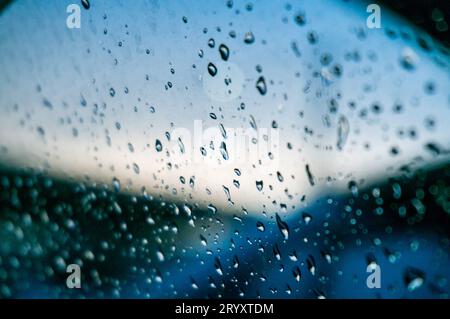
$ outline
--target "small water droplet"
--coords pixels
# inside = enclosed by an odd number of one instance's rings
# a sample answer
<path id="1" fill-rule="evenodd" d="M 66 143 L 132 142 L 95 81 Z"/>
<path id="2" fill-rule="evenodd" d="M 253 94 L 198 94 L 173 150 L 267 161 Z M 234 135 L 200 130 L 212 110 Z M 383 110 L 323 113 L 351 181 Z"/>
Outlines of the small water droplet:
<path id="1" fill-rule="evenodd" d="M 256 226 L 259 231 L 263 232 L 265 231 L 265 227 L 263 223 L 259 221 L 257 221 Z"/>
<path id="2" fill-rule="evenodd" d="M 87 11 L 90 7 L 90 3 L 89 0 L 81 0 L 82 5 Z"/>
<path id="3" fill-rule="evenodd" d="M 224 160 L 228 160 L 229 159 L 229 155 L 227 150 L 226 145 L 224 142 L 221 142 L 220 151 Z"/>
<path id="4" fill-rule="evenodd" d="M 157 152 L 161 152 L 162 150 L 162 145 L 160 140 L 158 139 L 156 139 L 155 144 L 155 148 Z"/>
<path id="5" fill-rule="evenodd" d="M 347 140 L 347 139 L 349 132 L 349 123 L 346 117 L 345 116 L 341 116 L 338 121 L 337 134 L 337 149 L 342 150 Z"/>
<path id="6" fill-rule="evenodd" d="M 112 183 L 113 188 L 115 192 L 119 192 L 120 190 L 121 184 L 120 186 L 120 181 L 116 178 L 114 176 Z"/>
<path id="7" fill-rule="evenodd" d="M 292 272 L 294 277 L 297 282 L 300 282 L 302 276 L 300 268 L 297 266 L 295 266 Z"/>
<path id="8" fill-rule="evenodd" d="M 289 228 L 286 222 L 282 221 L 281 217 L 276 212 L 276 221 L 279 229 L 282 234 L 283 235 L 285 240 L 288 240 L 289 234 Z"/>
<path id="9" fill-rule="evenodd" d="M 263 187 L 263 181 L 256 181 L 256 187 L 258 191 L 262 191 Z"/>
<path id="10" fill-rule="evenodd" d="M 316 271 L 316 265 L 314 257 L 312 255 L 308 255 L 307 261 L 307 267 L 310 273 L 314 276 Z"/>
<path id="11" fill-rule="evenodd" d="M 250 31 L 248 32 L 246 32 L 244 36 L 244 43 L 249 44 L 250 44 L 254 43 L 255 39 L 254 34 Z"/>
<path id="12" fill-rule="evenodd" d="M 227 61 L 229 57 L 229 48 L 224 44 L 220 44 L 219 48 L 219 52 L 221 57 L 224 61 Z"/>
<path id="13" fill-rule="evenodd" d="M 220 261 L 216 256 L 215 259 L 214 265 L 217 273 L 221 276 L 223 275 L 223 269 Z"/>
<path id="14" fill-rule="evenodd" d="M 212 63 L 209 63 L 207 69 L 208 69 L 208 73 L 212 76 L 215 76 L 217 74 L 217 70 L 216 66 Z"/>
<path id="15" fill-rule="evenodd" d="M 302 218 L 305 224 L 306 225 L 307 225 L 312 221 L 312 217 L 309 213 L 305 212 L 302 214 Z"/>
<path id="16" fill-rule="evenodd" d="M 311 186 L 314 186 L 315 182 L 314 176 L 312 174 L 308 164 L 307 163 L 305 167 L 308 179 Z"/>
<path id="17" fill-rule="evenodd" d="M 265 95 L 267 93 L 267 89 L 266 84 L 264 77 L 260 76 L 257 81 L 256 83 L 256 87 L 258 91 L 261 95 Z"/>
<path id="18" fill-rule="evenodd" d="M 206 238 L 202 235 L 200 235 L 200 240 L 202 245 L 206 247 L 207 246 L 207 242 Z"/>
<path id="19" fill-rule="evenodd" d="M 421 287 L 423 284 L 425 280 L 425 273 L 420 270 L 416 268 L 410 267 L 409 267 L 405 270 L 404 275 L 404 281 L 406 286 L 409 292 L 410 291 L 411 292 Z"/>

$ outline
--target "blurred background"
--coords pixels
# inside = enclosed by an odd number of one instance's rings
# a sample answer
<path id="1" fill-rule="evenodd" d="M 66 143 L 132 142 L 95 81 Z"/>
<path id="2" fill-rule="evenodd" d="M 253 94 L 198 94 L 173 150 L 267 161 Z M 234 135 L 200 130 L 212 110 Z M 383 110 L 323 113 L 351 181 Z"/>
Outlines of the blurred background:
<path id="1" fill-rule="evenodd" d="M 368 1 L 132 1 L 21 1 L 1 1 L 0 26 L 0 259 L 0 298 L 449 298 L 450 131 L 445 122 L 450 116 L 449 2 L 443 1 L 379 1 L 381 28 L 369 28 Z M 81 269 L 81 289 L 69 289 L 66 285 L 68 264 L 78 264 Z M 366 283 L 368 265 L 381 269 L 381 288 L 370 289 Z M 70 28 L 73 17 L 80 20 L 80 28 Z"/>

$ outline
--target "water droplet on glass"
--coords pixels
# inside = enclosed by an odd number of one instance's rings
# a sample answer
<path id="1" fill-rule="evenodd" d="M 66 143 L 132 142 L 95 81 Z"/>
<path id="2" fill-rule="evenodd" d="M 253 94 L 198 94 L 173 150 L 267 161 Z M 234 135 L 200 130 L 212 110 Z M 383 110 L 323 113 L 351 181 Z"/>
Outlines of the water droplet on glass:
<path id="1" fill-rule="evenodd" d="M 244 36 L 244 43 L 248 44 L 252 44 L 255 40 L 254 34 L 250 31 L 248 32 L 246 32 Z"/>
<path id="2" fill-rule="evenodd" d="M 162 145 L 159 139 L 156 139 L 155 146 L 155 148 L 157 152 L 161 152 L 162 150 Z"/>
<path id="3" fill-rule="evenodd" d="M 200 240 L 202 245 L 206 247 L 207 245 L 207 241 L 205 237 L 201 235 L 200 236 Z"/>
<path id="4" fill-rule="evenodd" d="M 423 284 L 425 280 L 425 276 L 424 272 L 416 268 L 410 267 L 409 267 L 405 270 L 404 275 L 404 281 L 406 286 L 409 292 L 410 291 L 411 292 L 421 287 Z"/>
<path id="5" fill-rule="evenodd" d="M 90 3 L 89 0 L 81 0 L 82 5 L 87 11 L 90 7 Z"/>
<path id="6" fill-rule="evenodd" d="M 294 267 L 292 272 L 294 277 L 297 282 L 300 282 L 302 276 L 300 268 L 297 266 Z"/>
<path id="7" fill-rule="evenodd" d="M 314 186 L 315 182 L 314 176 L 312 174 L 308 164 L 306 164 L 305 167 L 308 179 L 311 186 Z"/>
<path id="8" fill-rule="evenodd" d="M 307 267 L 310 273 L 314 276 L 316 271 L 316 266 L 314 257 L 312 255 L 308 255 L 307 262 Z"/>
<path id="9" fill-rule="evenodd" d="M 120 181 L 116 178 L 114 176 L 113 180 L 112 185 L 115 192 L 119 192 L 120 190 Z"/>
<path id="10" fill-rule="evenodd" d="M 256 187 L 258 191 L 262 191 L 263 187 L 263 181 L 256 181 Z"/>
<path id="11" fill-rule="evenodd" d="M 312 221 L 312 216 L 308 213 L 304 212 L 302 215 L 303 220 L 306 226 L 307 225 Z"/>
<path id="12" fill-rule="evenodd" d="M 256 87 L 259 92 L 261 95 L 265 95 L 267 93 L 267 89 L 266 84 L 264 77 L 260 76 L 257 81 L 256 83 Z"/>
<path id="13" fill-rule="evenodd" d="M 209 63 L 207 69 L 208 69 L 208 73 L 212 76 L 215 76 L 217 74 L 217 70 L 216 66 L 212 63 Z"/>
<path id="14" fill-rule="evenodd" d="M 282 221 L 280 216 L 276 212 L 276 220 L 278 227 L 280 231 L 284 237 L 285 240 L 288 240 L 289 234 L 289 228 L 286 222 Z"/>
<path id="15" fill-rule="evenodd" d="M 223 142 L 221 142 L 220 151 L 224 160 L 228 160 L 229 158 L 229 156 L 227 151 L 226 144 Z"/>
<path id="16" fill-rule="evenodd" d="M 214 260 L 214 265 L 217 272 L 221 277 L 223 274 L 223 269 L 220 261 L 216 256 Z"/>
<path id="17" fill-rule="evenodd" d="M 219 48 L 219 52 L 221 57 L 224 61 L 227 61 L 229 57 L 229 48 L 224 44 L 220 44 Z"/>
<path id="18" fill-rule="evenodd" d="M 263 223 L 259 221 L 257 221 L 256 226 L 259 231 L 263 232 L 265 231 L 265 227 Z"/>
<path id="19" fill-rule="evenodd" d="M 338 121 L 337 134 L 337 149 L 342 150 L 346 142 L 349 132 L 349 123 L 346 117 L 345 116 L 341 116 Z"/>

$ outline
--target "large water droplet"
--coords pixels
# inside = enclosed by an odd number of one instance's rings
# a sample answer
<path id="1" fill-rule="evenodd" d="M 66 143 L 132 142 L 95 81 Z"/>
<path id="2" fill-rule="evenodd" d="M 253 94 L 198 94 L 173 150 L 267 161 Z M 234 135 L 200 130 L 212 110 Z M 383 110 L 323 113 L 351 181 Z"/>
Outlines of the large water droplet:
<path id="1" fill-rule="evenodd" d="M 217 68 L 213 63 L 209 63 L 207 69 L 208 69 L 208 73 L 212 76 L 215 76 L 217 73 Z"/>
<path id="2" fill-rule="evenodd" d="M 346 117 L 345 116 L 341 116 L 338 121 L 337 134 L 337 149 L 342 150 L 346 142 L 349 132 L 349 123 Z"/>
<path id="3" fill-rule="evenodd" d="M 224 61 L 227 61 L 229 57 L 229 48 L 224 44 L 220 44 L 219 48 L 219 52 L 221 57 Z"/>

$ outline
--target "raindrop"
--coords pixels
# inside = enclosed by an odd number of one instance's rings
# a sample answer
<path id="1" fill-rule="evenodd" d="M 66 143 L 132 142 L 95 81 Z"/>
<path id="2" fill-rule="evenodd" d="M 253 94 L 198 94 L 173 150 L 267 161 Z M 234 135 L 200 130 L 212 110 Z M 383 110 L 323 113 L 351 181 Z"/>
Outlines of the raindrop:
<path id="1" fill-rule="evenodd" d="M 295 17 L 295 21 L 298 25 L 303 26 L 305 25 L 306 21 L 305 13 L 303 12 L 299 12 Z"/>
<path id="2" fill-rule="evenodd" d="M 220 151 L 222 156 L 224 160 L 228 160 L 229 159 L 229 155 L 227 151 L 226 144 L 223 142 L 221 142 Z"/>
<path id="3" fill-rule="evenodd" d="M 358 195 L 358 187 L 355 181 L 352 180 L 348 182 L 348 188 L 351 192 L 354 197 L 357 197 Z"/>
<path id="4" fill-rule="evenodd" d="M 120 190 L 121 184 L 120 186 L 120 181 L 116 178 L 114 176 L 112 183 L 113 188 L 115 192 L 119 192 Z"/>
<path id="5" fill-rule="evenodd" d="M 239 266 L 239 260 L 237 256 L 235 255 L 234 254 L 233 261 L 233 266 L 236 270 Z"/>
<path id="6" fill-rule="evenodd" d="M 411 71 L 415 69 L 419 59 L 417 55 L 414 51 L 414 50 L 408 47 L 407 46 L 402 52 L 400 60 L 400 63 L 403 68 L 409 71 Z"/>
<path id="7" fill-rule="evenodd" d="M 215 259 L 214 265 L 217 272 L 221 277 L 223 274 L 223 269 L 220 261 L 216 256 Z"/>
<path id="8" fill-rule="evenodd" d="M 229 203 L 233 205 L 234 205 L 234 203 L 231 199 L 231 195 L 228 187 L 227 187 L 223 185 L 222 184 L 223 189 Z"/>
<path id="9" fill-rule="evenodd" d="M 128 143 L 128 148 L 130 152 L 134 152 L 134 146 L 130 143 Z"/>
<path id="10" fill-rule="evenodd" d="M 314 186 L 315 182 L 314 177 L 311 172 L 308 164 L 306 164 L 305 167 L 308 179 L 311 186 Z"/>
<path id="11" fill-rule="evenodd" d="M 256 225 L 257 229 L 261 232 L 264 232 L 265 231 L 265 227 L 263 223 L 259 221 L 257 221 Z"/>
<path id="12" fill-rule="evenodd" d="M 307 262 L 307 267 L 310 273 L 314 276 L 316 271 L 316 266 L 314 258 L 312 255 L 308 255 Z"/>
<path id="13" fill-rule="evenodd" d="M 308 213 L 304 212 L 302 215 L 302 218 L 306 226 L 307 225 L 312 221 L 312 216 Z"/>
<path id="14" fill-rule="evenodd" d="M 219 52 L 221 57 L 224 61 L 227 61 L 229 57 L 229 48 L 224 44 L 220 44 L 219 48 Z"/>
<path id="15" fill-rule="evenodd" d="M 283 176 L 282 175 L 278 170 L 277 173 L 277 177 L 279 181 L 279 182 L 283 182 L 284 180 Z"/>
<path id="16" fill-rule="evenodd" d="M 275 244 L 273 248 L 273 253 L 275 257 L 277 260 L 281 260 L 281 254 L 279 248 L 277 244 Z"/>
<path id="17" fill-rule="evenodd" d="M 337 149 L 342 150 L 346 142 L 349 132 L 349 123 L 346 117 L 345 116 L 341 116 L 338 121 L 337 138 Z"/>
<path id="18" fill-rule="evenodd" d="M 160 140 L 158 139 L 156 139 L 155 146 L 155 148 L 157 152 L 161 152 L 162 150 L 162 145 Z"/>
<path id="19" fill-rule="evenodd" d="M 285 240 L 288 240 L 289 234 L 289 228 L 286 222 L 282 221 L 277 212 L 276 214 L 276 221 L 279 229 L 281 233 L 284 237 Z"/>
<path id="20" fill-rule="evenodd" d="M 265 95 L 267 93 L 267 89 L 266 84 L 264 77 L 260 76 L 257 81 L 256 83 L 256 87 L 259 92 L 261 95 Z"/>
<path id="21" fill-rule="evenodd" d="M 215 76 L 217 74 L 217 70 L 216 66 L 212 63 L 209 63 L 207 68 L 209 73 L 211 76 Z"/>
<path id="22" fill-rule="evenodd" d="M 406 286 L 409 292 L 410 291 L 411 292 L 421 287 L 423 284 L 425 280 L 425 275 L 421 270 L 411 267 L 409 267 L 405 270 L 404 275 L 404 281 Z"/>
<path id="23" fill-rule="evenodd" d="M 322 250 L 321 254 L 324 259 L 325 259 L 328 264 L 331 264 L 332 260 L 331 254 L 329 252 L 323 251 Z"/>
<path id="24" fill-rule="evenodd" d="M 301 271 L 299 267 L 297 266 L 295 266 L 292 272 L 294 277 L 297 282 L 300 282 L 301 278 L 302 274 L 301 276 Z"/>
<path id="25" fill-rule="evenodd" d="M 200 240 L 202 245 L 206 247 L 207 245 L 207 241 L 205 237 L 201 235 L 200 236 Z"/>
<path id="26" fill-rule="evenodd" d="M 180 150 L 180 151 L 183 155 L 185 152 L 185 147 L 183 141 L 182 142 L 181 137 L 178 138 L 178 143 Z"/>
<path id="27" fill-rule="evenodd" d="M 248 32 L 246 32 L 244 36 L 244 43 L 248 44 L 252 44 L 255 40 L 255 38 L 252 32 L 250 31 Z"/>
<path id="28" fill-rule="evenodd" d="M 258 191 L 262 191 L 263 187 L 263 182 L 262 180 L 260 181 L 256 181 L 256 187 Z"/>
<path id="29" fill-rule="evenodd" d="M 165 259 L 163 252 L 162 253 L 161 249 L 158 249 L 156 253 L 157 257 L 159 262 L 163 262 Z"/>
<path id="30" fill-rule="evenodd" d="M 87 11 L 90 7 L 90 3 L 89 0 L 81 0 L 82 5 Z"/>
<path id="31" fill-rule="evenodd" d="M 138 165 L 135 163 L 133 163 L 133 169 L 136 174 L 139 174 L 140 173 L 140 169 Z"/>
<path id="32" fill-rule="evenodd" d="M 215 43 L 214 39 L 210 38 L 208 41 L 208 45 L 210 48 L 214 48 L 215 44 Z"/>

